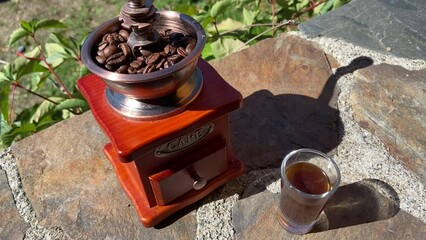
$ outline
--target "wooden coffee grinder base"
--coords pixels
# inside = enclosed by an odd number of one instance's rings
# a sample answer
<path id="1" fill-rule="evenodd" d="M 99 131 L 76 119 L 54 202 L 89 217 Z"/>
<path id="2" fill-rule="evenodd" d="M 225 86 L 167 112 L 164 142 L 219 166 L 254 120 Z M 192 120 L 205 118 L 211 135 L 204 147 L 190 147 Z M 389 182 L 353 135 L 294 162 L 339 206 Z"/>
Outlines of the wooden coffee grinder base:
<path id="1" fill-rule="evenodd" d="M 184 111 L 176 115 L 159 120 L 147 121 L 136 120 L 127 118 L 111 108 L 105 96 L 106 86 L 102 79 L 95 75 L 89 75 L 78 80 L 78 87 L 88 102 L 95 118 L 110 140 L 104 147 L 104 151 L 113 166 L 119 181 L 122 187 L 132 202 L 144 226 L 149 227 L 154 226 L 173 213 L 201 199 L 223 184 L 243 174 L 244 170 L 243 163 L 232 154 L 230 140 L 230 134 L 229 113 L 239 108 L 242 100 L 241 94 L 231 86 L 204 60 L 200 59 L 197 65 L 203 76 L 203 87 L 197 98 L 187 106 Z"/>

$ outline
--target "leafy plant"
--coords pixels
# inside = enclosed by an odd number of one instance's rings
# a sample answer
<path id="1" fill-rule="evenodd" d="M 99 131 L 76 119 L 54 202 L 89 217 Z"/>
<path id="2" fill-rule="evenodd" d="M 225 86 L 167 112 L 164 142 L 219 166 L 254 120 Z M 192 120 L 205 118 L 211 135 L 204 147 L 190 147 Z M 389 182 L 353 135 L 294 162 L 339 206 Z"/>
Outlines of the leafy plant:
<path id="1" fill-rule="evenodd" d="M 75 87 L 75 81 L 88 72 L 80 61 L 80 49 L 83 39 L 77 40 L 64 34 L 62 30 L 67 28 L 62 22 L 56 20 L 45 19 L 41 20 L 20 21 L 20 27 L 11 34 L 9 44 L 11 46 L 24 39 L 31 44 L 32 48 L 25 52 L 22 46 L 17 51 L 18 57 L 13 61 L 5 65 L 0 72 L 0 147 L 8 146 L 13 142 L 45 128 L 57 122 L 83 112 L 88 109 L 88 105 Z M 205 1 L 191 0 L 165 0 L 154 3 L 160 9 L 169 9 L 189 15 L 199 21 L 206 31 L 208 39 L 202 54 L 203 58 L 207 60 L 218 59 L 255 43 L 263 39 L 273 37 L 282 32 L 294 29 L 298 23 L 336 8 L 349 2 L 350 0 L 223 0 L 216 1 L 210 0 Z M 25 105 L 19 114 L 15 114 L 15 100 L 19 99 L 19 89 L 41 100 Z M 35 34 L 43 30 L 54 30 L 50 34 L 50 39 L 42 45 Z M 108 0 L 119 8 L 124 1 Z M 82 18 L 77 15 L 76 19 Z"/>
<path id="2" fill-rule="evenodd" d="M 300 22 L 331 10 L 349 2 L 351 0 L 269 0 L 265 1 L 257 0 L 220 0 L 218 1 L 199 1 L 195 4 L 191 1 L 179 1 L 175 9 L 193 17 L 202 24 L 208 35 L 207 42 L 203 52 L 203 58 L 210 60 L 221 58 L 248 46 L 254 44 L 263 39 L 273 37 L 278 33 L 293 29 Z"/>
<path id="3" fill-rule="evenodd" d="M 88 109 L 88 104 L 75 88 L 75 83 L 65 84 L 57 73 L 61 66 L 67 63 L 72 62 L 78 66 L 81 76 L 87 72 L 80 59 L 80 53 L 81 41 L 77 41 L 71 37 L 67 37 L 58 31 L 50 33 L 50 42 L 45 43 L 43 47 L 36 35 L 40 30 L 53 29 L 57 30 L 67 28 L 62 22 L 56 20 L 42 19 L 43 20 L 20 21 L 20 27 L 11 34 L 9 42 L 9 46 L 24 38 L 30 39 L 33 45 L 32 49 L 26 52 L 22 46 L 18 48 L 17 54 L 17 58 L 13 61 L 5 65 L 0 73 L 0 146 L 8 146 L 14 141 L 21 139 L 33 133 L 41 130 L 57 122 L 84 111 Z M 26 106 L 23 111 L 14 117 L 14 104 L 18 88 L 42 100 L 35 103 L 30 106 Z M 50 89 L 46 84 L 48 82 L 52 83 Z"/>

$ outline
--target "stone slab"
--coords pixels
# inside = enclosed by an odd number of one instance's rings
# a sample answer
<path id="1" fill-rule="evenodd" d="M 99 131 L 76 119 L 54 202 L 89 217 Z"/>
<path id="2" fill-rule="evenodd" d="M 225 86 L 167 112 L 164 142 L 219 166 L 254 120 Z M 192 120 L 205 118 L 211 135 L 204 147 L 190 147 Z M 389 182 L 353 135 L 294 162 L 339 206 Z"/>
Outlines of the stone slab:
<path id="1" fill-rule="evenodd" d="M 395 157 L 403 162 L 408 168 L 419 176 L 424 184 L 426 184 L 426 166 L 424 163 L 426 156 L 426 69 L 417 71 L 410 71 L 398 66 L 385 64 L 381 64 L 357 71 L 355 75 L 356 80 L 352 91 L 350 95 L 350 101 L 353 108 L 355 120 L 364 128 L 368 130 L 381 139 L 384 144 Z"/>
<path id="2" fill-rule="evenodd" d="M 0 170 L 0 239 L 24 239 L 25 233 L 30 226 L 20 215 L 15 205 L 12 193 L 7 180 L 7 177 L 4 171 Z"/>
<path id="3" fill-rule="evenodd" d="M 65 239 L 191 239 L 195 237 L 196 225 L 195 214 L 189 214 L 182 216 L 178 214 L 167 222 L 160 226 L 161 230 L 147 229 L 143 227 L 133 207 L 118 182 L 111 165 L 104 155 L 102 149 L 107 140 L 105 136 L 97 125 L 91 113 L 90 112 L 74 117 L 26 139 L 14 145 L 12 151 L 16 158 L 21 175 L 23 187 L 41 224 L 46 227 L 58 227 L 62 229 Z M 174 225 L 169 223 L 174 221 Z"/>
<path id="4" fill-rule="evenodd" d="M 278 211 L 279 194 L 264 191 L 241 200 L 237 202 L 233 209 L 233 222 L 236 233 L 236 239 L 321 239 L 422 239 L 426 231 L 426 224 L 414 217 L 398 208 L 398 202 L 383 195 L 376 187 L 385 188 L 392 192 L 386 184 L 377 180 L 371 179 L 367 179 L 362 181 L 340 187 L 325 207 L 324 213 L 320 215 L 319 222 L 310 233 L 301 236 L 291 234 L 284 230 L 280 224 L 278 218 Z"/>
<path id="5" fill-rule="evenodd" d="M 337 96 L 339 91 L 335 84 L 338 79 L 332 75 L 328 59 L 319 47 L 311 42 L 297 37 L 283 34 L 275 39 L 269 39 L 249 48 L 212 63 L 213 67 L 232 85 L 243 93 L 243 108 L 231 113 L 232 137 L 232 146 L 235 153 L 246 165 L 248 169 L 271 167 L 278 167 L 286 153 L 297 148 L 308 147 L 328 152 L 334 149 L 338 144 L 338 130 L 339 120 L 337 108 Z"/>
<path id="6" fill-rule="evenodd" d="M 342 39 L 359 46 L 384 53 L 390 53 L 396 56 L 414 59 L 426 59 L 426 20 L 426 1 L 422 0 L 352 0 L 351 2 L 337 9 L 299 25 L 299 29 L 305 34 L 310 37 L 324 36 L 332 38 Z"/>
<path id="7" fill-rule="evenodd" d="M 195 237 L 197 225 L 193 206 L 169 219 L 156 229 L 146 229 L 141 225 L 137 216 L 127 197 L 123 192 L 110 165 L 103 152 L 103 145 L 109 141 L 102 132 L 91 114 L 88 113 L 74 117 L 15 144 L 11 149 L 16 158 L 24 189 L 40 223 L 47 228 L 56 227 L 61 229 L 66 239 L 76 238 L 89 239 L 138 239 L 142 238 L 191 239 Z M 233 115 L 231 121 L 233 132 L 232 144 L 240 158 L 246 161 L 248 169 L 269 166 L 278 166 L 287 151 L 304 146 L 328 151 L 337 146 L 337 129 L 338 113 L 336 109 L 337 91 L 335 87 L 337 79 L 332 77 L 327 57 L 318 47 L 310 42 L 297 37 L 283 35 L 278 38 L 264 41 L 254 47 L 241 52 L 213 65 L 226 79 L 245 95 L 244 107 Z M 301 127 L 301 122 L 309 123 L 309 127 Z M 268 59 L 263 58 L 264 54 L 269 55 Z M 232 71 L 239 67 L 242 71 Z M 253 56 L 247 63 L 248 56 Z M 318 138 L 321 133 L 325 138 Z"/>
<path id="8" fill-rule="evenodd" d="M 149 229 L 144 228 L 118 182 L 111 166 L 101 150 L 107 141 L 90 112 L 55 125 L 14 145 L 11 150 L 17 160 L 23 187 L 40 222 L 44 227 L 60 227 L 66 239 L 195 239 L 199 231 L 205 236 L 231 237 L 234 228 L 238 239 L 275 239 L 285 235 L 275 218 L 277 194 L 270 193 L 251 186 L 246 188 L 240 200 L 236 200 L 236 193 L 230 185 L 237 184 L 239 179 L 221 188 L 230 190 L 220 199 L 207 198 L 200 202 L 205 211 L 200 211 L 196 204 L 176 214 L 155 228 Z M 294 36 L 281 35 L 275 39 L 267 40 L 212 64 L 220 74 L 244 95 L 243 107 L 231 114 L 232 144 L 234 151 L 246 164 L 250 175 L 254 169 L 279 166 L 284 155 L 294 148 L 311 147 L 330 152 L 339 144 L 340 127 L 337 99 L 338 90 L 335 85 L 341 75 L 351 73 L 358 68 L 367 66 L 363 58 L 348 66 L 337 67 L 335 76 L 330 71 L 330 60 L 315 44 Z M 388 209 L 392 214 L 382 214 L 383 218 L 357 218 L 348 225 L 337 225 L 331 221 L 327 221 L 328 225 L 320 225 L 334 228 L 328 231 L 318 227 L 317 232 L 300 237 L 318 239 L 334 238 L 334 234 L 349 239 L 368 236 L 402 238 L 397 225 L 403 222 L 409 237 L 424 233 L 423 223 L 400 210 L 394 215 L 390 202 L 382 201 L 385 208 L 376 212 L 383 213 Z M 232 226 L 226 226 L 226 235 L 219 235 L 224 228 L 206 229 L 202 226 L 209 226 L 209 216 L 216 223 L 227 222 L 231 207 L 230 199 L 235 199 L 237 204 L 234 210 L 235 217 Z M 262 184 L 271 183 L 278 180 L 279 176 L 275 174 L 266 177 L 260 176 Z M 353 191 L 363 198 L 365 192 Z M 351 187 L 348 192 L 340 191 L 344 196 L 352 192 Z M 236 189 L 247 187 L 240 185 Z M 212 211 L 218 215 L 209 215 Z"/>

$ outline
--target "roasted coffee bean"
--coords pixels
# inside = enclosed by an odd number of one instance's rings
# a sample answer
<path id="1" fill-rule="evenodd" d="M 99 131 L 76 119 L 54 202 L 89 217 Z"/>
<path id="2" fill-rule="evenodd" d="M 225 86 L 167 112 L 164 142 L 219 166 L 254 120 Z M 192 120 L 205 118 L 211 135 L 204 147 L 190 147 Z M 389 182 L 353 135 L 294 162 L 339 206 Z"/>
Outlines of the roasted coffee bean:
<path id="1" fill-rule="evenodd" d="M 103 50 L 103 54 L 105 58 L 108 58 L 113 55 L 119 51 L 118 47 L 114 45 L 111 45 L 107 47 Z"/>
<path id="2" fill-rule="evenodd" d="M 98 50 L 103 50 L 108 46 L 108 42 L 105 41 L 101 42 L 98 46 Z"/>
<path id="3" fill-rule="evenodd" d="M 192 42 L 188 44 L 185 49 L 186 54 L 188 54 L 192 52 L 196 45 L 194 42 Z"/>
<path id="4" fill-rule="evenodd" d="M 142 66 L 141 62 L 135 61 L 134 61 L 130 63 L 130 66 L 133 68 L 138 69 Z"/>
<path id="5" fill-rule="evenodd" d="M 177 52 L 180 56 L 185 57 L 187 56 L 187 54 L 184 48 L 183 47 L 179 47 L 177 50 Z"/>
<path id="6" fill-rule="evenodd" d="M 106 58 L 102 56 L 96 56 L 96 58 L 97 62 L 101 64 L 105 64 L 106 60 Z"/>
<path id="7" fill-rule="evenodd" d="M 102 39 L 102 42 L 107 42 L 107 39 L 110 34 L 108 33 L 104 35 Z"/>
<path id="8" fill-rule="evenodd" d="M 148 67 L 146 73 L 150 73 L 156 70 L 156 69 L 155 65 L 151 65 L 153 66 Z"/>
<path id="9" fill-rule="evenodd" d="M 136 73 L 139 74 L 143 74 L 144 70 L 144 68 L 139 68 L 141 69 L 138 69 Z"/>
<path id="10" fill-rule="evenodd" d="M 145 58 L 141 56 L 137 57 L 136 61 L 140 62 L 141 63 L 145 62 Z"/>
<path id="11" fill-rule="evenodd" d="M 98 56 L 104 56 L 104 52 L 102 50 L 98 50 L 97 53 Z"/>
<path id="12" fill-rule="evenodd" d="M 142 67 L 143 70 L 142 73 L 148 73 L 148 71 L 150 68 L 154 68 L 156 67 L 152 64 L 150 64 L 146 65 L 143 69 Z"/>
<path id="13" fill-rule="evenodd" d="M 164 68 L 163 67 L 165 62 L 167 61 L 166 58 L 165 58 L 161 59 L 161 61 L 156 65 L 156 69 Z"/>
<path id="14" fill-rule="evenodd" d="M 151 55 L 153 53 L 151 51 L 143 49 L 140 49 L 140 52 L 143 57 L 147 57 Z"/>
<path id="15" fill-rule="evenodd" d="M 182 58 L 183 57 L 178 54 L 177 54 L 167 57 L 167 61 L 168 60 L 174 63 L 174 64 L 181 60 Z"/>
<path id="16" fill-rule="evenodd" d="M 121 42 L 122 40 L 121 39 L 125 40 L 118 34 L 120 33 L 114 32 L 110 35 L 112 35 L 114 42 Z"/>
<path id="17" fill-rule="evenodd" d="M 174 48 L 171 44 L 167 44 L 164 49 L 164 53 L 168 54 L 166 55 L 171 55 L 175 54 L 177 50 L 175 46 Z"/>
<path id="18" fill-rule="evenodd" d="M 129 34 L 129 32 L 127 30 L 123 29 L 122 28 L 119 32 L 119 35 L 123 37 L 125 41 L 127 41 Z"/>
<path id="19" fill-rule="evenodd" d="M 129 30 L 121 29 L 119 31 L 108 33 L 103 36 L 101 41 L 98 44 L 98 50 L 95 57 L 97 62 L 109 70 L 124 74 L 147 73 L 167 68 L 179 62 L 180 61 L 193 51 L 196 45 L 196 39 L 190 36 L 178 32 L 174 32 L 170 29 L 166 29 L 160 33 L 162 37 L 161 40 L 150 46 L 146 49 L 140 48 L 135 52 L 136 56 L 132 55 L 132 50 L 126 42 L 130 34 Z"/>
<path id="20" fill-rule="evenodd" d="M 121 74 L 127 73 L 127 71 L 129 67 L 127 65 L 123 65 L 119 67 L 116 71 L 118 73 L 123 73 Z"/>
<path id="21" fill-rule="evenodd" d="M 121 49 L 125 56 L 129 56 L 127 55 L 131 54 L 131 50 L 128 44 L 126 43 L 121 43 L 117 46 Z"/>
<path id="22" fill-rule="evenodd" d="M 116 44 L 116 40 L 112 34 L 110 34 L 106 37 L 106 41 L 111 45 L 112 44 Z"/>
<path id="23" fill-rule="evenodd" d="M 114 54 L 107 59 L 107 64 L 112 65 L 116 65 L 122 63 L 126 60 L 126 55 L 125 57 L 124 53 L 120 52 L 115 54 Z"/>
<path id="24" fill-rule="evenodd" d="M 115 69 L 115 67 L 111 65 L 107 64 L 104 66 L 109 70 L 114 71 Z"/>
<path id="25" fill-rule="evenodd" d="M 161 57 L 160 53 L 153 53 L 153 54 L 147 57 L 145 62 L 147 63 L 145 64 L 153 64 L 157 63 L 160 59 Z"/>
<path id="26" fill-rule="evenodd" d="M 171 61 L 169 60 L 168 60 L 164 63 L 164 67 L 163 65 L 164 69 L 165 69 L 175 64 Z"/>
<path id="27" fill-rule="evenodd" d="M 135 68 L 131 67 L 130 66 L 127 70 L 129 74 L 135 74 L 137 71 Z"/>

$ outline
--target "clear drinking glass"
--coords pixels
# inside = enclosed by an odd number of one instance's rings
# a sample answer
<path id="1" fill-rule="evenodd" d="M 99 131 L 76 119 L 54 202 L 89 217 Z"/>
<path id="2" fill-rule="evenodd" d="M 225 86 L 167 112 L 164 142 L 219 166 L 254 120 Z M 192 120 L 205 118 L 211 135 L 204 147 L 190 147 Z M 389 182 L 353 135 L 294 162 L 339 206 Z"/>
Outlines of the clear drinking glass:
<path id="1" fill-rule="evenodd" d="M 341 178 L 339 168 L 332 158 L 321 152 L 313 149 L 304 148 L 290 152 L 284 159 L 281 166 L 281 190 L 279 212 L 280 223 L 288 232 L 296 234 L 303 234 L 309 232 L 315 224 L 328 199 L 332 196 L 339 186 Z"/>

